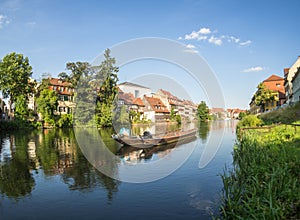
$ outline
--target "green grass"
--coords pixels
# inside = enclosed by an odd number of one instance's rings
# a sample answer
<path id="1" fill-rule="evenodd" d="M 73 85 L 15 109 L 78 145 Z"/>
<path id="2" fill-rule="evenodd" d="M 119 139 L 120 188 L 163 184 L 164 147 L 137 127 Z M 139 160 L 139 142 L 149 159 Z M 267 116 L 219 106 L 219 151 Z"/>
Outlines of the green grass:
<path id="1" fill-rule="evenodd" d="M 282 125 L 273 128 L 269 131 L 264 129 L 260 130 L 244 130 L 238 137 L 238 142 L 234 148 L 232 169 L 226 169 L 222 175 L 223 185 L 223 198 L 221 208 L 221 217 L 224 219 L 300 219 L 300 137 L 300 127 L 296 127 L 288 125 Z"/>

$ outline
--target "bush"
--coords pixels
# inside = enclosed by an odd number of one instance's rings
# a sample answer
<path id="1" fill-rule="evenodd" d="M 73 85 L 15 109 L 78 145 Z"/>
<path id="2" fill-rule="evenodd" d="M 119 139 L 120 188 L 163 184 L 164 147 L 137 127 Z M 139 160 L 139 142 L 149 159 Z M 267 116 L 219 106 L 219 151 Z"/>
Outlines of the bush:
<path id="1" fill-rule="evenodd" d="M 237 126 L 238 128 L 243 127 L 250 127 L 261 126 L 263 122 L 261 122 L 263 121 L 256 116 L 254 115 L 248 115 L 246 116 L 239 122 Z"/>
<path id="2" fill-rule="evenodd" d="M 64 114 L 62 115 L 61 115 L 57 123 L 58 127 L 63 128 L 68 128 L 73 126 L 73 119 L 71 114 Z"/>

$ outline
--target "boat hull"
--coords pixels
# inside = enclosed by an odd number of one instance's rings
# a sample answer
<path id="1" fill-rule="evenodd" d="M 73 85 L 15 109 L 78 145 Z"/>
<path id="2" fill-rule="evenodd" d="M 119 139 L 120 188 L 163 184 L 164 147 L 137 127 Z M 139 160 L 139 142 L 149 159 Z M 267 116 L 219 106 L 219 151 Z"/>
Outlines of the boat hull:
<path id="1" fill-rule="evenodd" d="M 142 148 L 148 148 L 148 147 L 164 145 L 178 142 L 179 141 L 193 137 L 197 134 L 195 129 L 192 130 L 180 132 L 176 132 L 170 133 L 166 135 L 158 137 L 159 136 L 154 136 L 150 138 L 148 137 L 139 136 L 133 137 L 121 137 L 117 135 L 113 135 L 112 138 L 116 141 L 124 145 L 132 146 Z"/>

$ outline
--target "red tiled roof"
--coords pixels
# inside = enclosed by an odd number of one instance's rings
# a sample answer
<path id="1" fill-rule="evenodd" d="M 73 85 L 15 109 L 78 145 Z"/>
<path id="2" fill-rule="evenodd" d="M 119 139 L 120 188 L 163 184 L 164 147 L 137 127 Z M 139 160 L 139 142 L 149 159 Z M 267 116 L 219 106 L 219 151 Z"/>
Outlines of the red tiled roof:
<path id="1" fill-rule="evenodd" d="M 274 75 L 271 76 L 265 80 L 263 82 L 264 85 L 269 89 L 273 91 L 277 91 L 281 93 L 285 94 L 284 82 L 284 78 Z"/>
<path id="2" fill-rule="evenodd" d="M 272 74 L 274 75 L 272 75 L 262 82 L 267 82 L 274 81 L 285 80 L 281 77 L 279 76 Z"/>
<path id="3" fill-rule="evenodd" d="M 49 83 L 52 85 L 60 86 L 69 87 L 71 86 L 71 83 L 69 82 L 67 82 L 57 78 L 50 78 Z"/>
<path id="4" fill-rule="evenodd" d="M 132 93 L 128 93 L 120 92 L 118 94 L 118 99 L 124 100 L 125 104 L 130 105 L 132 105 L 135 98 L 134 97 Z"/>
<path id="5" fill-rule="evenodd" d="M 169 111 L 163 103 L 159 98 L 150 97 L 144 96 L 144 97 L 146 100 L 150 105 L 153 110 L 157 113 L 169 113 Z"/>
<path id="6" fill-rule="evenodd" d="M 145 106 L 145 105 L 141 99 L 142 98 L 137 98 L 133 100 L 133 104 L 137 105 L 138 106 Z"/>
<path id="7" fill-rule="evenodd" d="M 213 109 L 209 109 L 209 111 L 212 115 L 212 113 L 217 113 L 221 112 L 221 113 L 225 111 L 223 108 L 211 108 Z"/>
<path id="8" fill-rule="evenodd" d="M 50 83 L 49 89 L 55 91 L 59 94 L 64 95 L 73 95 L 74 91 L 74 89 L 70 87 L 73 85 L 69 82 L 67 82 L 57 78 L 50 78 L 49 81 L 49 85 Z M 56 89 L 53 88 L 56 87 Z M 63 87 L 63 91 L 62 89 Z"/>
<path id="9" fill-rule="evenodd" d="M 176 101 L 182 101 L 180 99 L 172 94 L 168 91 L 161 89 L 160 90 L 163 94 L 167 96 L 167 98 L 172 99 Z"/>

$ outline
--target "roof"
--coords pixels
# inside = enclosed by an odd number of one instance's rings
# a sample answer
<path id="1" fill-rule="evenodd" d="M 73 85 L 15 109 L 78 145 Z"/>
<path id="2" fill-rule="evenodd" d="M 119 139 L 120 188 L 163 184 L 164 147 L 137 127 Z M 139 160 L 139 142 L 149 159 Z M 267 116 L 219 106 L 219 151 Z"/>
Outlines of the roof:
<path id="1" fill-rule="evenodd" d="M 272 75 L 262 82 L 278 81 L 283 80 L 285 79 L 281 77 L 273 74 L 274 75 Z"/>
<path id="2" fill-rule="evenodd" d="M 284 76 L 286 77 L 288 73 L 290 68 L 284 68 Z"/>
<path id="3" fill-rule="evenodd" d="M 169 113 L 169 110 L 167 108 L 159 98 L 150 97 L 144 96 L 145 99 L 149 104 L 153 110 L 157 113 Z"/>
<path id="4" fill-rule="evenodd" d="M 222 113 L 225 112 L 225 109 L 221 108 L 213 108 L 209 109 L 210 114 L 218 113 Z"/>
<path id="5" fill-rule="evenodd" d="M 120 92 L 118 94 L 118 99 L 120 100 L 124 100 L 125 104 L 129 105 L 133 104 L 134 99 L 135 99 L 132 93 L 128 93 Z"/>
<path id="6" fill-rule="evenodd" d="M 284 78 L 274 75 L 271 76 L 267 79 L 263 81 L 263 83 L 266 87 L 272 91 L 277 91 L 281 93 L 285 94 L 284 79 Z"/>
<path id="7" fill-rule="evenodd" d="M 133 100 L 133 104 L 139 106 L 145 106 L 145 105 L 141 98 L 137 98 Z"/>
<path id="8" fill-rule="evenodd" d="M 58 86 L 69 87 L 72 85 L 70 82 L 64 81 L 60 79 L 56 78 L 50 78 L 49 83 L 52 85 Z"/>
<path id="9" fill-rule="evenodd" d="M 138 87 L 143 88 L 150 89 L 150 88 L 143 86 L 133 83 L 129 82 L 125 82 L 118 84 L 118 86 L 123 85 L 127 86 Z"/>
<path id="10" fill-rule="evenodd" d="M 161 89 L 160 90 L 163 94 L 167 96 L 167 98 L 172 99 L 178 101 L 180 101 L 180 99 L 172 94 L 168 91 Z"/>
<path id="11" fill-rule="evenodd" d="M 57 92 L 58 94 L 63 95 L 73 95 L 75 89 L 71 88 L 72 84 L 70 82 L 64 81 L 60 79 L 56 78 L 50 78 L 49 81 L 49 85 L 50 83 L 49 89 L 50 89 Z M 55 86 L 58 88 L 53 88 Z"/>

